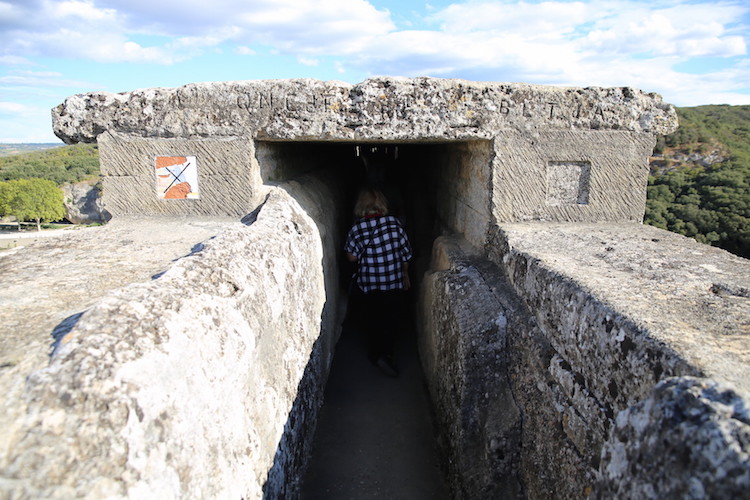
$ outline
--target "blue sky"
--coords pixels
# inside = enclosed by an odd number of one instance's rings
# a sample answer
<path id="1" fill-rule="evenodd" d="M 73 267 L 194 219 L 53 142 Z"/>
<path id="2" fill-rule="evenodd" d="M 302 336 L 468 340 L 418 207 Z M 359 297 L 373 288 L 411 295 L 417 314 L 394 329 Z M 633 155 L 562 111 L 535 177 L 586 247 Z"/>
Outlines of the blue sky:
<path id="1" fill-rule="evenodd" d="M 747 0 L 707 1 L 652 0 L 551 1 L 479 0 L 457 1 L 368 0 L 0 0 L 0 142 L 58 142 L 51 129 L 50 109 L 72 94 L 94 91 L 120 92 L 149 87 L 174 87 L 193 82 L 290 78 L 313 78 L 357 83 L 373 75 L 419 76 L 571 86 L 630 86 L 661 94 L 666 101 L 681 107 L 708 104 L 750 104 L 750 4 Z"/>

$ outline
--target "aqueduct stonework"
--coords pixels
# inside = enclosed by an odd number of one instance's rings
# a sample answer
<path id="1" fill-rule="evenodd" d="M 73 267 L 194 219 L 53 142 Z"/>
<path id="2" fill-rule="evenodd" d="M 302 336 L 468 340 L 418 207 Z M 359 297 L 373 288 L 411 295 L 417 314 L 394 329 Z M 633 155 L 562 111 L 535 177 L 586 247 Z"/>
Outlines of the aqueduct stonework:
<path id="1" fill-rule="evenodd" d="M 676 114 L 659 96 L 628 88 L 563 88 L 450 80 L 374 78 L 357 85 L 303 80 L 193 84 L 179 88 L 76 95 L 53 110 L 54 132 L 66 142 L 99 142 L 105 205 L 117 224 L 136 216 L 169 221 L 216 216 L 236 218 L 196 252 L 173 263 L 162 276 L 112 291 L 85 309 L 58 344 L 48 366 L 33 370 L 18 398 L 22 409 L 4 432 L 0 489 L 7 498 L 294 498 L 297 494 L 336 338 L 341 238 L 353 190 L 368 175 L 382 175 L 398 202 L 419 251 L 415 267 L 420 354 L 449 465 L 449 481 L 454 498 L 741 498 L 750 490 L 750 262 L 719 250 L 642 224 L 649 157 L 657 135 L 676 129 Z"/>

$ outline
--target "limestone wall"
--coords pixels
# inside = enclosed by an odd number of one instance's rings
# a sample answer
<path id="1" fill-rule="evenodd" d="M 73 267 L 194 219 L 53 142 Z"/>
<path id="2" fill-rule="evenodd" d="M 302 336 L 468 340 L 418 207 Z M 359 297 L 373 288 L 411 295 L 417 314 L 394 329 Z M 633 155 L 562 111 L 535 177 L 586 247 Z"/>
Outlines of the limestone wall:
<path id="1" fill-rule="evenodd" d="M 745 291 L 750 284 L 750 261 L 672 233 L 637 224 L 605 225 L 546 225 L 530 224 L 501 226 L 493 236 L 488 256 L 504 268 L 513 286 L 533 315 L 540 332 L 539 338 L 516 338 L 510 349 L 523 354 L 512 372 L 519 389 L 516 394 L 525 414 L 530 446 L 524 459 L 530 497 L 546 497 L 560 492 L 558 485 L 580 484 L 577 496 L 595 491 L 598 474 L 623 457 L 615 454 L 601 455 L 619 413 L 648 399 L 657 383 L 673 377 L 696 376 L 732 385 L 742 396 L 737 400 L 747 402 L 750 379 L 750 319 Z M 721 478 L 726 472 L 721 465 L 710 471 L 700 471 L 704 465 L 689 460 L 679 463 L 665 461 L 663 467 L 653 467 L 648 474 L 654 493 L 647 498 L 666 498 L 673 492 L 665 487 L 670 482 L 687 484 L 700 473 Z M 712 456 L 720 442 L 706 431 L 704 444 L 693 449 L 694 454 Z M 741 450 L 734 465 L 750 473 L 746 444 L 736 435 L 733 444 Z M 709 412 L 701 418 L 707 423 L 726 416 Z M 729 416 L 727 421 L 746 429 L 742 419 Z M 742 488 L 744 479 L 726 484 L 727 488 Z M 637 440 L 624 446 L 638 450 Z M 628 481 L 623 475 L 621 487 Z"/>
<path id="2" fill-rule="evenodd" d="M 490 205 L 492 168 L 491 159 L 491 143 L 487 141 L 472 141 L 440 146 L 433 157 L 435 176 L 435 202 L 437 214 L 449 230 L 463 234 L 470 243 L 479 247 L 485 245 L 490 219 Z"/>
<path id="3" fill-rule="evenodd" d="M 494 498 L 523 498 L 521 459 L 522 413 L 514 398 L 508 376 L 511 359 L 515 354 L 508 350 L 509 338 L 523 333 L 519 326 L 528 315 L 495 267 L 485 260 L 472 256 L 470 245 L 460 237 L 442 237 L 437 239 L 433 249 L 432 268 L 424 277 L 421 287 L 420 330 L 420 354 L 436 416 L 439 442 L 447 469 L 449 486 L 455 499 Z"/>
<path id="4" fill-rule="evenodd" d="M 445 214 L 474 244 L 483 245 L 489 219 L 504 222 L 535 220 L 566 221 L 641 221 L 647 171 L 646 161 L 656 134 L 672 132 L 677 126 L 675 110 L 657 95 L 630 88 L 571 88 L 427 78 L 373 78 L 356 85 L 308 80 L 250 81 L 191 84 L 178 88 L 143 89 L 119 94 L 96 92 L 72 96 L 52 111 L 54 132 L 66 142 L 99 141 L 102 163 L 106 209 L 114 216 L 129 214 L 241 215 L 256 205 L 264 182 L 284 181 L 295 167 L 278 162 L 268 170 L 256 161 L 256 142 L 258 155 L 290 156 L 283 150 L 297 142 L 458 144 L 455 148 L 446 147 L 450 157 L 436 162 L 435 167 L 451 173 L 452 179 L 441 181 L 442 196 L 453 199 Z M 193 199 L 161 199 L 157 196 L 154 156 L 178 155 L 195 157 L 201 193 Z"/>
<path id="5" fill-rule="evenodd" d="M 646 197 L 646 187 L 649 170 L 648 160 L 655 144 L 655 136 L 625 131 L 576 130 L 563 131 L 544 130 L 525 133 L 514 131 L 502 131 L 495 137 L 492 187 L 493 215 L 496 222 L 552 221 L 589 222 L 607 221 L 620 222 L 642 222 Z"/>
<path id="6" fill-rule="evenodd" d="M 451 483 L 460 498 L 492 497 L 515 498 L 741 498 L 750 483 L 750 368 L 749 261 L 661 230 L 637 224 L 605 225 L 545 224 L 501 225 L 493 230 L 485 254 L 460 239 L 436 241 L 432 270 L 425 276 L 421 351 L 451 467 Z M 486 254 L 496 267 L 481 257 Z"/>
<path id="7" fill-rule="evenodd" d="M 98 141 L 103 187 L 103 202 L 108 211 L 115 216 L 132 215 L 196 215 L 201 214 L 224 215 L 242 217 L 259 204 L 264 193 L 263 183 L 255 157 L 254 142 L 245 137 L 227 138 L 148 138 L 122 134 L 113 131 L 100 134 Z M 194 156 L 197 162 L 200 194 L 199 199 L 162 199 L 158 198 L 155 170 L 155 156 Z"/>
<path id="8" fill-rule="evenodd" d="M 239 225 L 206 242 L 202 251 L 180 260 L 162 276 L 150 282 L 130 285 L 107 296 L 86 311 L 60 345 L 48 366 L 30 375 L 25 394 L 29 409 L 10 429 L 4 429 L 11 454 L 4 460 L 2 490 L 7 498 L 254 498 L 293 497 L 312 433 L 335 337 L 335 313 L 326 300 L 336 301 L 335 292 L 327 287 L 337 274 L 330 268 L 332 239 L 319 229 L 328 225 L 335 197 L 313 179 L 303 184 L 291 182 L 285 189 L 273 188 L 261 208 L 246 219 L 250 226 Z"/>

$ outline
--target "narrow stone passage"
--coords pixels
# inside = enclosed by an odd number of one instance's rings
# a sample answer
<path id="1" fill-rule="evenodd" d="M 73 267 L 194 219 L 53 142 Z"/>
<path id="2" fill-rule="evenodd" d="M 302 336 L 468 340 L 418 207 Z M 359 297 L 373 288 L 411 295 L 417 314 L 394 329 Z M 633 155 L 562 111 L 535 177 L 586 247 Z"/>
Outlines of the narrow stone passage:
<path id="1" fill-rule="evenodd" d="M 406 329 L 399 342 L 396 356 L 400 374 L 398 378 L 388 378 L 366 359 L 364 340 L 358 331 L 345 328 L 337 345 L 314 440 L 313 453 L 302 487 L 302 500 L 371 499 L 440 500 L 448 497 L 440 470 L 427 393 L 418 356 L 414 328 Z"/>

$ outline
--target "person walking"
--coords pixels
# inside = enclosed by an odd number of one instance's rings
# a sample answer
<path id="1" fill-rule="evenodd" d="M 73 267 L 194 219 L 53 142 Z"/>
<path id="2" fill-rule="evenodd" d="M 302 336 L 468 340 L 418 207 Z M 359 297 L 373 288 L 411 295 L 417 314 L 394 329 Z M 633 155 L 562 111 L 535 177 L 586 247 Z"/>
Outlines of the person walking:
<path id="1" fill-rule="evenodd" d="M 357 218 L 347 235 L 344 247 L 348 261 L 357 263 L 350 300 L 356 303 L 356 310 L 361 315 L 360 322 L 365 328 L 368 339 L 368 359 L 382 370 L 386 375 L 397 377 L 399 373 L 394 358 L 394 350 L 402 314 L 404 290 L 410 290 L 409 263 L 412 257 L 412 249 L 405 230 L 398 218 L 388 214 L 388 203 L 382 192 L 376 189 L 364 189 L 359 193 L 354 211 Z"/>

